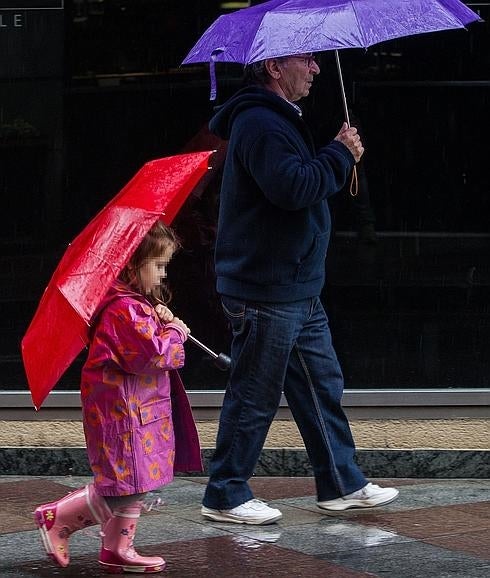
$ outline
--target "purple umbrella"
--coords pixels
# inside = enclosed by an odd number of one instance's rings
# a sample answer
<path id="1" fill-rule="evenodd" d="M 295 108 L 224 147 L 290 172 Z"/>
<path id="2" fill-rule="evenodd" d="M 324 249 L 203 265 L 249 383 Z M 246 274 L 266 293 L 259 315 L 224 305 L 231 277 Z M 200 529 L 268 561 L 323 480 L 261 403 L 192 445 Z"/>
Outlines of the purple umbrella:
<path id="1" fill-rule="evenodd" d="M 269 58 L 331 50 L 335 50 L 336 61 L 339 75 L 343 106 L 346 122 L 350 127 L 350 121 L 338 50 L 346 48 L 366 48 L 377 43 L 401 37 L 443 30 L 463 28 L 468 24 L 482 18 L 458 0 L 269 0 L 258 5 L 221 16 L 207 29 L 186 57 L 182 64 L 210 62 L 211 89 L 210 100 L 216 99 L 215 62 L 227 62 L 249 64 Z M 357 172 L 354 166 L 351 194 L 357 195 Z"/>
<path id="2" fill-rule="evenodd" d="M 211 73 L 211 101 L 216 97 L 216 85 L 214 69 L 214 62 L 232 62 L 246 65 L 264 59 L 304 53 L 351 48 L 365 48 L 380 42 L 400 37 L 449 29 L 463 28 L 469 23 L 480 20 L 479 16 L 458 0 L 271 0 L 255 6 L 220 16 L 204 33 L 181 64 L 209 62 Z M 347 122 L 349 123 L 338 53 L 337 58 Z"/>

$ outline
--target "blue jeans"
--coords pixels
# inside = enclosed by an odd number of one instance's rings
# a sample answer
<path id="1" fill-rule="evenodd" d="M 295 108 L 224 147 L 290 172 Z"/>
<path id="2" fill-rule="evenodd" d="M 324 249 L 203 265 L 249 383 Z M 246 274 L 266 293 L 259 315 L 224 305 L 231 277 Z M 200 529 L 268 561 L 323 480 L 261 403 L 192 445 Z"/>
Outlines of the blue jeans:
<path id="1" fill-rule="evenodd" d="M 303 439 L 315 476 L 318 500 L 329 500 L 356 491 L 368 483 L 354 460 L 355 448 L 349 425 L 341 406 L 343 387 L 343 376 L 332 343 L 327 317 L 318 297 L 290 303 L 254 303 L 222 296 L 223 309 L 232 326 L 233 338 L 231 348 L 232 366 L 222 408 L 215 452 L 210 463 L 210 476 L 203 501 L 204 506 L 215 509 L 230 509 L 254 498 L 247 481 L 252 476 L 272 421 L 278 408 L 283 391 Z"/>

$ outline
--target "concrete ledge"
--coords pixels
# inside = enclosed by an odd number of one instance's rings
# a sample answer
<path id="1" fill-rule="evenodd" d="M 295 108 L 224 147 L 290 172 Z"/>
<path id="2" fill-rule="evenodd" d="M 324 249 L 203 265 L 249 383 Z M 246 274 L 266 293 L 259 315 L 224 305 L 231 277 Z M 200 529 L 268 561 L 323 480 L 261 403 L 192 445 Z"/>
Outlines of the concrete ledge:
<path id="1" fill-rule="evenodd" d="M 420 478 L 474 478 L 479 479 L 490 478 L 490 451 L 481 450 L 448 450 L 426 449 L 404 450 L 388 449 L 357 450 L 357 461 L 367 477 Z M 4 475 L 37 475 L 62 476 L 67 475 L 80 476 L 91 475 L 84 447 L 59 448 L 39 447 L 2 447 L 0 451 L 0 472 Z M 256 476 L 288 476 L 297 477 L 313 475 L 305 449 L 281 448 L 268 448 L 263 451 L 256 470 Z M 206 471 L 208 462 L 213 450 L 208 448 L 203 450 L 203 455 Z"/>
<path id="2" fill-rule="evenodd" d="M 386 420 L 382 419 L 352 420 L 350 424 L 357 449 L 392 449 L 405 450 L 423 449 L 442 450 L 488 450 L 490 437 L 490 419 L 453 418 L 432 420 L 420 419 L 407 420 L 395 419 Z M 0 447 L 76 448 L 86 446 L 82 421 L 20 421 L 0 420 Z M 263 448 L 304 449 L 303 440 L 294 420 L 276 418 L 271 425 Z M 201 447 L 214 447 L 217 438 L 218 420 L 197 420 L 196 424 L 200 436 Z"/>

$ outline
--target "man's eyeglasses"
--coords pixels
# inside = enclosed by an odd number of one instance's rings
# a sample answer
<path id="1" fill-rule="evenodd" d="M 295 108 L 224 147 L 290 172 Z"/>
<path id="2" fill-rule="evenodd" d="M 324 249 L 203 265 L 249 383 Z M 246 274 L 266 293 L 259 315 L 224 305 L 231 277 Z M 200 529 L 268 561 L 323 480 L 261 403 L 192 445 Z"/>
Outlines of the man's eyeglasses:
<path id="1" fill-rule="evenodd" d="M 298 59 L 302 61 L 307 67 L 311 67 L 313 64 L 317 62 L 317 58 L 315 54 L 309 54 L 311 55 L 291 56 L 288 58 L 293 59 Z"/>

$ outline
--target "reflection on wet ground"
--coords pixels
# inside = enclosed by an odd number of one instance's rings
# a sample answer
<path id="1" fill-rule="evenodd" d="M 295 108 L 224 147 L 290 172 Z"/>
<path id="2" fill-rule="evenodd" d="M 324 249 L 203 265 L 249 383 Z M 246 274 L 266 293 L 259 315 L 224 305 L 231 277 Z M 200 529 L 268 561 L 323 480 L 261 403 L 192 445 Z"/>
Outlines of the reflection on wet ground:
<path id="1" fill-rule="evenodd" d="M 258 477 L 251 480 L 256 497 L 266 500 L 283 511 L 283 519 L 277 524 L 260 527 L 204 521 L 199 510 L 206 478 L 182 478 L 151 496 L 162 498 L 166 504 L 155 507 L 142 518 L 136 540 L 137 549 L 145 554 L 162 555 L 168 563 L 163 575 L 179 578 L 199 578 L 324 577 L 345 578 L 382 576 L 391 578 L 438 577 L 479 578 L 490 576 L 490 480 L 428 480 L 416 479 L 376 480 L 383 484 L 393 484 L 400 488 L 400 499 L 382 508 L 334 513 L 321 512 L 315 505 L 313 478 Z M 0 574 L 1 578 L 104 576 L 97 564 L 99 539 L 95 531 L 81 531 L 71 537 L 71 561 L 69 568 L 58 568 L 44 556 L 31 516 L 35 505 L 61 497 L 72 488 L 87 482 L 90 478 L 3 476 L 0 480 L 0 497 L 4 514 L 0 520 Z"/>

